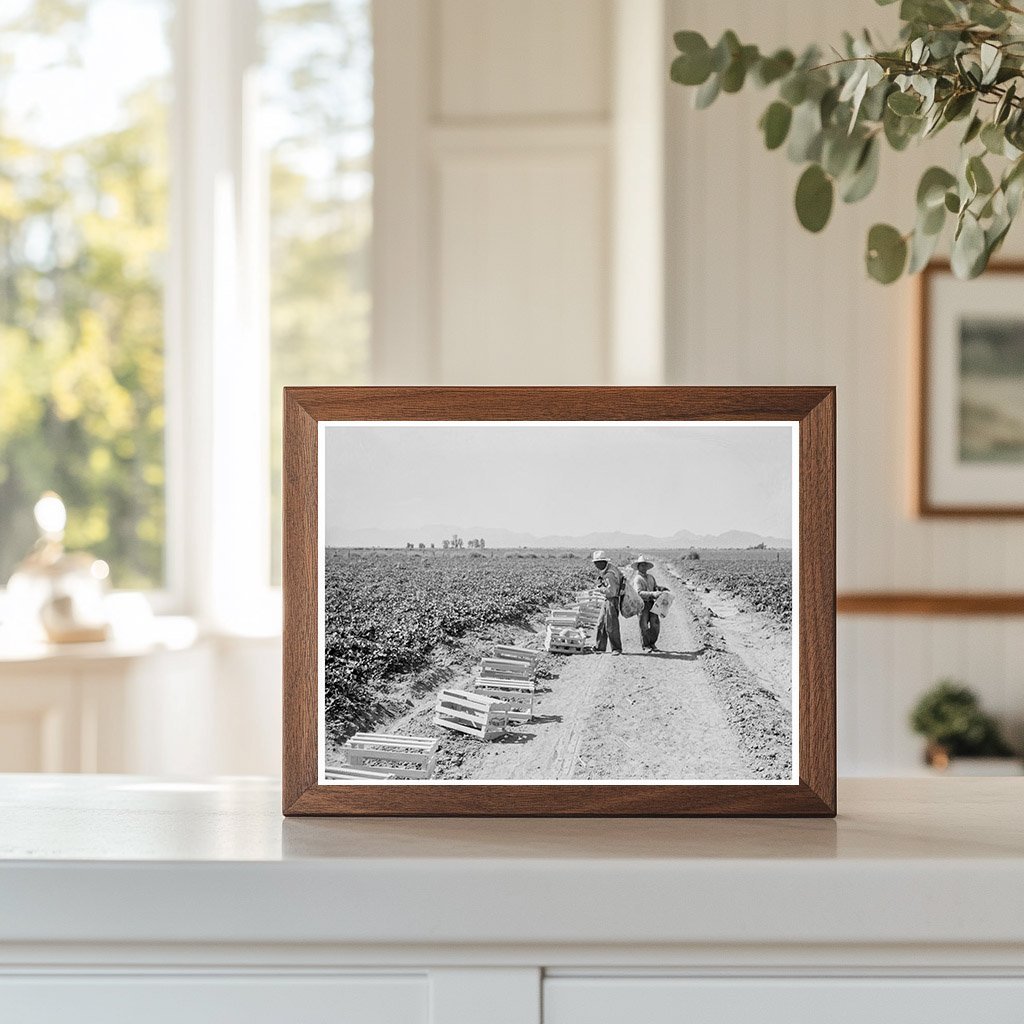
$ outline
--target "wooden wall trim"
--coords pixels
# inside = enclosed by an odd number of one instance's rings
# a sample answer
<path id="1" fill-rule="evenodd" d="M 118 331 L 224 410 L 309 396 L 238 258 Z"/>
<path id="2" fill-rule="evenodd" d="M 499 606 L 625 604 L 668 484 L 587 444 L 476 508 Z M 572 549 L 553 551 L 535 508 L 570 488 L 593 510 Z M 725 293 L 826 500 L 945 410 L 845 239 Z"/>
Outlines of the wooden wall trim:
<path id="1" fill-rule="evenodd" d="M 936 616 L 997 616 L 1024 615 L 1024 593 L 879 592 L 851 592 L 837 594 L 837 613 L 841 615 Z"/>

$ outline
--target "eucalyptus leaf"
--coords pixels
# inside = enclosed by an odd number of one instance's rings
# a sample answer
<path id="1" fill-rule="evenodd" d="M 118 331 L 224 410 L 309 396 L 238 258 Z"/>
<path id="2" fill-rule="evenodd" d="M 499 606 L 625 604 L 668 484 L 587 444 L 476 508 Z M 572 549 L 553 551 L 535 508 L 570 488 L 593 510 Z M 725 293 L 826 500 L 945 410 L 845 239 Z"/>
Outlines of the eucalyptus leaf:
<path id="1" fill-rule="evenodd" d="M 955 176 L 945 169 L 937 166 L 932 166 L 925 171 L 920 180 L 917 191 L 916 199 L 919 210 L 926 212 L 934 207 L 943 205 L 946 193 L 949 188 L 956 184 L 957 180 Z"/>
<path id="2" fill-rule="evenodd" d="M 820 162 L 827 174 L 837 179 L 854 170 L 864 148 L 865 140 L 863 133 L 856 138 L 844 133 L 837 126 L 823 132 Z"/>
<path id="3" fill-rule="evenodd" d="M 995 81 L 1002 63 L 1002 50 L 991 42 L 987 41 L 981 44 L 979 53 L 982 72 L 981 84 L 985 86 L 993 84 Z"/>
<path id="4" fill-rule="evenodd" d="M 774 101 L 766 110 L 762 116 L 760 125 L 764 133 L 766 149 L 773 150 L 779 148 L 785 140 L 789 130 L 792 119 L 792 108 L 780 101 Z"/>
<path id="5" fill-rule="evenodd" d="M 980 134 L 980 139 L 988 152 L 994 155 L 1003 155 L 1006 140 L 1003 128 L 997 124 L 989 122 L 982 127 Z"/>
<path id="6" fill-rule="evenodd" d="M 960 32 L 953 30 L 945 30 L 932 32 L 929 39 L 929 46 L 933 60 L 939 59 L 944 60 L 950 58 L 957 50 L 961 43 Z"/>
<path id="7" fill-rule="evenodd" d="M 704 83 L 711 73 L 710 53 L 706 51 L 700 56 L 695 56 L 684 54 L 677 57 L 673 60 L 670 69 L 670 76 L 673 81 L 685 85 L 699 85 Z"/>
<path id="8" fill-rule="evenodd" d="M 705 109 L 711 105 L 720 93 L 720 76 L 714 72 L 705 83 L 699 87 L 695 94 L 694 103 L 696 109 Z"/>
<path id="9" fill-rule="evenodd" d="M 887 108 L 883 116 L 883 127 L 886 140 L 894 150 L 901 151 L 906 148 L 910 141 L 920 130 L 923 124 L 923 118 L 917 117 L 900 117 Z"/>
<path id="10" fill-rule="evenodd" d="M 711 53 L 711 70 L 720 74 L 730 66 L 735 56 L 741 48 L 740 40 L 732 30 L 726 30 L 721 37 Z"/>
<path id="11" fill-rule="evenodd" d="M 908 273 L 915 274 L 924 268 L 930 261 L 936 249 L 942 232 L 927 233 L 919 227 L 914 232 L 911 238 L 909 261 L 907 268 Z"/>
<path id="12" fill-rule="evenodd" d="M 957 277 L 965 280 L 976 276 L 980 270 L 976 270 L 980 263 L 982 270 L 986 252 L 985 234 L 979 222 L 968 210 L 963 215 L 957 233 L 954 238 L 951 255 L 951 267 Z"/>
<path id="13" fill-rule="evenodd" d="M 993 118 L 994 122 L 1000 124 L 1007 120 L 1013 109 L 1013 104 L 1016 94 L 1016 82 L 1011 82 L 1004 92 L 997 105 Z"/>
<path id="14" fill-rule="evenodd" d="M 919 210 L 918 215 L 917 230 L 927 235 L 937 235 L 941 233 L 945 223 L 947 210 L 945 202 L 925 210 Z"/>
<path id="15" fill-rule="evenodd" d="M 787 155 L 792 162 L 802 162 L 819 159 L 822 148 L 822 126 L 818 104 L 812 101 L 806 101 L 794 110 L 788 138 Z"/>
<path id="16" fill-rule="evenodd" d="M 907 246 L 906 241 L 897 229 L 888 224 L 875 224 L 869 231 L 867 241 L 866 265 L 869 275 L 882 284 L 890 284 L 901 276 L 907 261 Z"/>
<path id="17" fill-rule="evenodd" d="M 721 74 L 721 88 L 724 93 L 737 93 L 743 87 L 747 73 L 758 59 L 758 52 L 756 47 L 748 47 L 744 46 L 735 54 L 731 63 Z"/>
<path id="18" fill-rule="evenodd" d="M 961 118 L 970 113 L 974 105 L 976 97 L 973 93 L 961 93 L 950 96 L 943 106 L 943 118 L 947 123 Z"/>
<path id="19" fill-rule="evenodd" d="M 934 79 L 920 74 L 912 76 L 911 81 L 912 86 L 918 94 L 922 97 L 923 101 L 922 111 L 927 112 L 931 109 L 935 101 L 935 97 L 936 83 Z"/>
<path id="20" fill-rule="evenodd" d="M 824 228 L 830 218 L 834 196 L 834 188 L 831 180 L 819 165 L 813 163 L 805 169 L 798 182 L 795 197 L 795 205 L 798 218 L 803 227 L 812 232 L 818 232 Z"/>
<path id="21" fill-rule="evenodd" d="M 849 180 L 844 186 L 842 193 L 842 200 L 847 203 L 855 203 L 866 197 L 874 187 L 877 181 L 879 169 L 879 145 L 877 137 L 871 137 L 864 143 L 860 157 Z"/>
<path id="22" fill-rule="evenodd" d="M 982 272 L 993 254 L 1000 248 L 1012 223 L 1012 219 L 1006 211 L 996 216 L 989 227 L 985 229 L 985 257 L 983 265 L 975 268 L 977 274 Z"/>
<path id="23" fill-rule="evenodd" d="M 798 71 L 790 74 L 782 82 L 779 94 L 781 99 L 795 107 L 804 102 L 807 97 L 807 77 L 805 72 Z"/>
<path id="24" fill-rule="evenodd" d="M 961 142 L 961 146 L 966 146 L 978 136 L 983 126 L 982 120 L 975 115 L 970 122 Z"/>
<path id="25" fill-rule="evenodd" d="M 942 107 L 933 107 L 931 112 L 928 116 L 922 133 L 922 137 L 926 137 L 932 134 L 940 127 L 942 120 Z"/>
<path id="26" fill-rule="evenodd" d="M 927 25 L 942 25 L 956 18 L 957 12 L 941 0 L 902 0 L 900 16 L 905 20 L 922 22 Z"/>
<path id="27" fill-rule="evenodd" d="M 968 159 L 966 170 L 967 181 L 972 185 L 976 194 L 986 195 L 992 192 L 994 188 L 994 183 L 991 175 L 980 156 L 974 156 Z"/>
<path id="28" fill-rule="evenodd" d="M 987 2 L 975 2 L 970 4 L 968 15 L 971 21 L 990 29 L 999 30 L 1006 27 L 1008 20 L 1005 14 Z"/>
<path id="29" fill-rule="evenodd" d="M 769 56 L 762 57 L 753 70 L 753 77 L 759 86 L 765 87 L 782 78 L 790 72 L 795 64 L 795 58 L 792 52 L 782 48 Z"/>
<path id="30" fill-rule="evenodd" d="M 833 87 L 826 92 L 819 102 L 819 109 L 821 121 L 823 125 L 827 124 L 832 121 L 839 121 L 841 114 L 838 110 L 840 89 Z"/>
<path id="31" fill-rule="evenodd" d="M 920 109 L 920 99 L 916 96 L 910 93 L 895 91 L 888 96 L 888 106 L 893 113 L 901 116 L 914 114 Z"/>
<path id="32" fill-rule="evenodd" d="M 1019 177 L 1003 187 L 1007 202 L 1007 213 L 1011 222 L 1017 215 L 1020 209 L 1022 197 L 1024 199 L 1024 178 Z"/>
<path id="33" fill-rule="evenodd" d="M 877 122 L 881 120 L 885 111 L 887 98 L 893 90 L 892 83 L 883 77 L 876 83 L 870 86 L 863 100 L 858 118 L 861 123 L 868 122 Z"/>

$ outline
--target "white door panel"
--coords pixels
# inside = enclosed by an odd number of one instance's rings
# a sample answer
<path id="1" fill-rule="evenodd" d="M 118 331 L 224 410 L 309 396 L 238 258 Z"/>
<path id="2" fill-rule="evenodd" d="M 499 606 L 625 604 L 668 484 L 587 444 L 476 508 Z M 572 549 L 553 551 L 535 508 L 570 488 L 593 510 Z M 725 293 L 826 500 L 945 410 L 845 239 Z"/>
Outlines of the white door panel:
<path id="1" fill-rule="evenodd" d="M 1024 1019 L 1024 979 L 731 979 L 623 978 L 548 978 L 544 990 L 544 1024 L 734 1024 L 738 1021 L 756 1020 L 758 1024 L 796 1024 L 803 1021 L 828 1024 L 960 1024 L 971 1019 L 989 1024 L 1020 1024 Z"/>

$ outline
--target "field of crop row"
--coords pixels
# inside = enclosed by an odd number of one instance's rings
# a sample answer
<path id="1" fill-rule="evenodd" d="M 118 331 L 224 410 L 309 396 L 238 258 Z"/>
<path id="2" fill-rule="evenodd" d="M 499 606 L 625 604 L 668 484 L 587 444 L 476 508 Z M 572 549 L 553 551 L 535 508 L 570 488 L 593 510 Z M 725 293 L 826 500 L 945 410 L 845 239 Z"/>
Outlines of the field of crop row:
<path id="1" fill-rule="evenodd" d="M 792 567 L 788 552 L 783 552 L 781 560 L 767 559 L 762 551 L 755 553 L 760 557 L 744 558 L 740 557 L 716 558 L 714 552 L 702 552 L 700 560 L 685 560 L 676 563 L 680 576 L 696 585 L 723 591 L 737 597 L 742 608 L 766 613 L 781 621 L 789 622 L 792 612 Z"/>
<path id="2" fill-rule="evenodd" d="M 544 554 L 527 556 L 497 552 L 424 553 L 411 551 L 342 549 L 328 548 L 325 557 L 325 716 L 330 737 L 342 740 L 354 731 L 368 728 L 397 711 L 386 684 L 394 675 L 421 669 L 436 646 L 452 643 L 476 626 L 521 620 L 550 603 L 561 601 L 593 583 L 594 568 L 586 558 Z"/>

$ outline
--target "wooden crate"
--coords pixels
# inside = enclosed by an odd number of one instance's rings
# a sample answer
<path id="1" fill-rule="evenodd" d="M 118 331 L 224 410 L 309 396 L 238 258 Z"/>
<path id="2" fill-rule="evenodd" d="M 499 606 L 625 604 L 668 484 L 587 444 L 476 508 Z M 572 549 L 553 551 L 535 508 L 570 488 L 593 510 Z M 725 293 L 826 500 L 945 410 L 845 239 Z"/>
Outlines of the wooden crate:
<path id="1" fill-rule="evenodd" d="M 444 728 L 464 733 L 485 741 L 500 738 L 507 731 L 509 706 L 507 702 L 495 699 L 476 693 L 451 689 L 442 689 L 438 696 L 433 723 Z"/>
<path id="2" fill-rule="evenodd" d="M 593 638 L 589 631 L 573 628 L 557 628 L 549 627 L 546 633 L 545 647 L 550 653 L 559 654 L 572 654 L 585 653 L 593 647 Z"/>
<path id="3" fill-rule="evenodd" d="M 436 754 L 439 741 L 436 737 L 424 737 L 377 733 L 356 733 L 343 745 L 342 750 L 349 767 L 369 769 L 380 767 L 379 765 L 367 765 L 366 761 L 385 762 L 385 770 L 392 773 L 394 777 L 404 779 L 428 779 L 432 777 L 436 762 Z"/>
<path id="4" fill-rule="evenodd" d="M 490 653 L 492 657 L 531 662 L 536 667 L 543 658 L 544 651 L 528 648 L 495 644 L 491 649 Z"/>
<path id="5" fill-rule="evenodd" d="M 488 673 L 498 676 L 515 679 L 532 679 L 536 671 L 535 666 L 532 662 L 500 658 L 486 657 L 481 660 L 481 668 Z"/>
<path id="6" fill-rule="evenodd" d="M 585 643 L 569 644 L 556 641 L 552 641 L 548 649 L 550 653 L 558 655 L 567 655 L 586 654 L 593 650 L 593 645 Z"/>
<path id="7" fill-rule="evenodd" d="M 338 767 L 325 769 L 325 777 L 329 779 L 375 781 L 392 780 L 396 778 L 395 774 L 386 768 L 366 768 Z"/>
<path id="8" fill-rule="evenodd" d="M 507 714 L 509 721 L 518 722 L 527 722 L 533 718 L 535 688 L 534 684 L 510 680 L 493 680 L 478 676 L 474 685 L 474 691 L 481 695 L 507 703 L 509 707 Z"/>
<path id="9" fill-rule="evenodd" d="M 564 610 L 557 613 L 553 612 L 549 614 L 545 621 L 545 626 L 565 627 L 572 628 L 578 626 L 578 616 L 577 612 Z"/>
<path id="10" fill-rule="evenodd" d="M 502 688 L 509 692 L 514 692 L 532 695 L 536 693 L 536 682 L 532 680 L 516 680 L 493 676 L 481 670 L 474 678 L 474 689 L 479 690 L 483 686 Z"/>

